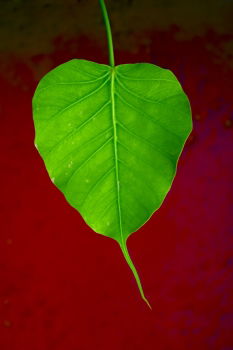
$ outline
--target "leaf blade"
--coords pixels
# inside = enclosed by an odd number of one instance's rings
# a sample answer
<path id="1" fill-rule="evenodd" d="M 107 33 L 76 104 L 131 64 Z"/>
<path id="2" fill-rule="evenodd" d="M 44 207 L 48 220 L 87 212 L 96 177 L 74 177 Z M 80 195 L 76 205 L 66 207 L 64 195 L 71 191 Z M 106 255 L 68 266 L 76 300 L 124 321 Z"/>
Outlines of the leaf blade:
<path id="1" fill-rule="evenodd" d="M 115 239 L 119 244 L 137 282 L 142 298 L 146 301 L 138 274 L 129 256 L 126 243 L 129 235 L 139 229 L 161 205 L 172 184 L 177 168 L 178 160 L 186 140 L 192 128 L 191 111 L 188 99 L 181 86 L 172 72 L 147 63 L 129 64 L 111 67 L 84 60 L 71 60 L 48 73 L 40 82 L 33 98 L 33 115 L 36 133 L 35 140 L 48 172 L 55 185 L 61 190 L 69 203 L 80 212 L 87 224 L 96 232 Z"/>

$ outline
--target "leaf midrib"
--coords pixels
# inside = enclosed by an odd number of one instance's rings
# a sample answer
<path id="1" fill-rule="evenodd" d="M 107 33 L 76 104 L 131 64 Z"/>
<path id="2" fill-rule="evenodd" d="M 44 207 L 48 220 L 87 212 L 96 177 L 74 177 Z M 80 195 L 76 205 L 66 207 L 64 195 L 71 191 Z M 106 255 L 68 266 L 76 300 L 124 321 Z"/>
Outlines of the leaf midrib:
<path id="1" fill-rule="evenodd" d="M 121 239 L 121 243 L 124 245 L 123 233 L 122 226 L 122 216 L 121 212 L 120 193 L 120 185 L 119 174 L 118 159 L 117 138 L 117 125 L 115 105 L 115 68 L 113 67 L 111 71 L 111 107 L 112 105 L 111 111 L 112 115 L 113 131 L 114 152 L 115 162 L 115 175 L 116 179 L 117 199 L 117 205 L 119 220 L 119 227 Z"/>

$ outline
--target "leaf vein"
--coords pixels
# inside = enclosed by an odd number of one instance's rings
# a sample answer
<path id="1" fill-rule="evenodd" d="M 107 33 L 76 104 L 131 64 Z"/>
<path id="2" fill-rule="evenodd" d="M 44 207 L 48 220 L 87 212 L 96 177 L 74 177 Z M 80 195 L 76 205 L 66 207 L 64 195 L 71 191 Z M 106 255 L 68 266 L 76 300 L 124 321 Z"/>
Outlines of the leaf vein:
<path id="1" fill-rule="evenodd" d="M 139 95 L 131 90 L 128 89 L 119 79 L 120 78 L 116 78 L 117 81 L 122 88 L 123 89 L 131 95 L 143 101 L 155 104 L 159 104 L 166 105 L 163 101 L 173 98 L 181 94 L 181 90 L 180 92 L 162 99 L 163 100 L 153 100 L 146 98 L 142 97 L 144 96 Z"/>
<path id="2" fill-rule="evenodd" d="M 108 73 L 96 79 L 90 80 L 79 81 L 60 83 L 55 83 L 55 82 L 50 84 L 45 87 L 44 87 L 37 89 L 37 94 L 41 93 L 40 92 L 52 87 L 59 85 L 59 86 L 74 85 L 88 84 L 93 83 L 100 80 L 104 79 L 105 77 L 109 75 L 109 71 Z"/>
<path id="3" fill-rule="evenodd" d="M 124 74 L 117 72 L 117 76 L 118 75 L 123 78 L 128 80 L 137 81 L 164 81 L 172 83 L 177 84 L 177 81 L 175 81 L 167 79 L 155 79 L 151 78 L 153 79 L 148 78 L 146 79 L 136 78 L 132 78 Z"/>
<path id="4" fill-rule="evenodd" d="M 140 113 L 151 122 L 157 126 L 158 126 L 165 131 L 175 136 L 180 142 L 181 138 L 181 137 L 169 129 L 168 129 L 157 120 L 155 120 L 148 114 L 142 110 L 137 107 L 134 106 L 127 101 L 118 93 L 116 93 L 119 98 L 121 99 L 122 103 L 123 103 L 128 106 L 132 109 L 133 109 L 139 113 Z"/>
<path id="5" fill-rule="evenodd" d="M 103 84 L 102 84 L 96 89 L 95 89 L 86 95 L 75 101 L 63 108 L 57 112 L 49 118 L 49 121 L 53 120 L 54 118 L 61 114 L 65 111 L 69 110 L 70 109 L 75 105 L 85 100 L 89 97 L 93 95 L 103 88 L 107 83 L 110 79 L 111 78 L 109 78 L 105 80 Z"/>
<path id="6" fill-rule="evenodd" d="M 86 146 L 90 143 L 91 143 L 96 140 L 101 136 L 105 134 L 111 130 L 112 130 L 112 126 L 98 134 L 94 137 L 90 139 L 86 142 L 81 145 L 78 145 L 78 146 L 74 148 L 62 158 L 59 162 L 60 163 L 59 166 L 54 169 L 54 173 L 53 177 L 55 177 L 56 170 L 60 168 L 61 164 L 63 164 L 66 159 L 70 157 L 70 155 L 77 151 L 77 149 L 82 148 Z"/>
<path id="7" fill-rule="evenodd" d="M 163 156 L 168 159 L 172 162 L 174 161 L 172 155 L 168 153 L 163 150 L 162 150 L 156 145 L 151 142 L 143 137 L 136 134 L 131 131 L 123 124 L 118 121 L 118 125 L 130 135 L 131 135 L 137 138 L 143 142 L 143 143 L 147 144 L 153 148 L 156 152 L 161 154 Z"/>
<path id="8" fill-rule="evenodd" d="M 122 146 L 124 148 L 125 148 L 126 151 L 132 155 L 138 160 L 138 159 L 148 166 L 152 167 L 154 170 L 154 165 L 153 165 L 149 162 L 145 161 L 143 157 L 140 157 L 133 152 L 124 144 L 120 141 L 118 139 L 118 144 Z"/>
<path id="9" fill-rule="evenodd" d="M 123 160 L 119 159 L 119 162 L 127 168 L 131 173 L 135 175 L 135 170 L 139 176 L 135 178 L 138 180 L 144 185 L 146 185 L 150 191 L 150 193 L 153 192 L 154 194 L 154 189 L 150 186 L 148 185 L 148 181 L 144 181 L 142 178 L 142 174 L 137 170 L 134 168 L 133 172 L 131 168 L 131 167 L 128 166 Z M 135 193 L 136 195 L 136 192 Z"/>
<path id="10" fill-rule="evenodd" d="M 101 112 L 110 102 L 108 101 L 97 111 L 93 114 L 85 121 L 80 125 L 74 128 L 71 132 L 67 134 L 58 141 L 45 156 L 47 157 L 55 148 L 61 144 L 63 140 L 71 137 L 76 134 L 77 134 L 77 132 L 87 124 Z"/>
<path id="11" fill-rule="evenodd" d="M 86 195 L 86 196 L 81 205 L 80 209 L 82 210 L 87 200 L 90 195 L 98 185 L 100 185 L 105 178 L 106 180 L 106 178 L 112 171 L 113 170 L 116 168 L 114 166 L 110 168 L 110 169 L 100 176 L 100 178 L 95 181 L 95 182 L 90 188 L 90 189 Z"/>
<path id="12" fill-rule="evenodd" d="M 111 78 L 111 93 L 112 113 L 112 119 L 114 134 L 113 138 L 114 140 L 114 145 L 115 165 L 116 186 L 117 192 L 117 204 L 119 220 L 119 227 L 121 239 L 122 244 L 124 245 L 123 231 L 122 224 L 122 216 L 120 198 L 120 185 L 119 178 L 118 159 L 117 138 L 117 123 L 115 111 L 115 72 L 113 68 Z"/>
<path id="13" fill-rule="evenodd" d="M 67 182 L 67 183 L 63 184 L 66 186 L 65 191 L 66 191 L 69 184 L 72 178 L 77 174 L 79 170 L 87 164 L 94 156 L 110 142 L 113 138 L 113 136 L 111 136 L 108 140 L 104 142 L 101 146 L 97 148 L 97 150 L 92 153 L 79 167 L 74 170 Z"/>

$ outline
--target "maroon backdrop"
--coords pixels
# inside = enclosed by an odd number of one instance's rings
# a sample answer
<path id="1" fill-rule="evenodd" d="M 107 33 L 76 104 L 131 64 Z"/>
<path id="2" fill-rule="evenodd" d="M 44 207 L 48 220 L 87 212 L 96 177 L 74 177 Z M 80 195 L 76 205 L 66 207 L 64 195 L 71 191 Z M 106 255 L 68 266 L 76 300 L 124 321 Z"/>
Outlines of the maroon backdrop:
<path id="1" fill-rule="evenodd" d="M 112 5 L 115 42 L 129 38 L 128 46 L 118 44 L 116 51 L 116 63 L 150 62 L 172 70 L 181 82 L 190 99 L 193 115 L 194 129 L 186 144 L 172 188 L 159 211 L 136 233 L 131 236 L 128 242 L 129 250 L 141 277 L 146 294 L 153 307 L 152 312 L 140 298 L 134 279 L 116 243 L 112 240 L 96 234 L 84 222 L 78 213 L 67 204 L 63 196 L 53 185 L 49 179 L 42 161 L 34 146 L 34 131 L 32 119 L 31 100 L 39 78 L 52 68 L 72 58 L 83 58 L 107 64 L 106 46 L 91 35 L 63 29 L 59 33 L 44 35 L 44 41 L 49 44 L 49 48 L 37 41 L 31 47 L 26 38 L 34 36 L 28 32 L 19 35 L 19 40 L 11 45 L 7 40 L 11 40 L 10 32 L 16 31 L 12 23 L 14 18 L 19 19 L 20 25 L 30 18 L 29 6 L 21 7 L 18 15 L 6 7 L 7 35 L 2 28 L 3 37 L 0 61 L 0 100 L 1 178 L 0 305 L 0 350 L 90 350 L 95 349 L 110 350 L 233 350 L 232 250 L 233 246 L 232 218 L 233 100 L 233 73 L 232 58 L 233 36 L 228 27 L 224 29 L 207 25 L 202 33 L 187 34 L 187 30 L 173 18 L 170 12 L 171 21 L 163 28 L 146 27 L 134 32 L 118 30 L 120 7 Z M 132 9 L 134 2 L 119 2 L 126 9 Z M 97 32 L 103 30 L 93 19 L 93 27 Z M 23 37 L 27 45 L 16 46 Z M 69 16 L 73 15 L 70 1 L 66 9 L 70 9 Z M 77 2 L 75 7 L 86 6 Z M 45 4 L 44 12 L 51 8 Z M 41 26 L 44 19 L 40 12 Z M 143 18 L 146 19 L 146 3 Z M 130 24 L 132 19 L 128 10 Z"/>

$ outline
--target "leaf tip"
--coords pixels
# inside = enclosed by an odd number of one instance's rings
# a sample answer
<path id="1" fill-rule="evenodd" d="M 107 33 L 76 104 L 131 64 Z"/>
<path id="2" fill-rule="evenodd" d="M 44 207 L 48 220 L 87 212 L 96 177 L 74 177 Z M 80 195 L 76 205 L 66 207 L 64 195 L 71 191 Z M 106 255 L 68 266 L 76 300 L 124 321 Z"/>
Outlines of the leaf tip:
<path id="1" fill-rule="evenodd" d="M 127 248 L 126 241 L 122 241 L 120 244 L 121 249 L 126 261 L 128 264 L 131 270 L 132 271 L 136 281 L 141 297 L 145 302 L 150 309 L 152 310 L 152 308 L 149 302 L 145 296 L 144 293 L 140 279 L 136 269 L 131 259 Z"/>
<path id="2" fill-rule="evenodd" d="M 152 307 L 146 297 L 145 296 L 143 297 L 142 298 L 150 309 L 151 311 L 152 309 Z"/>

